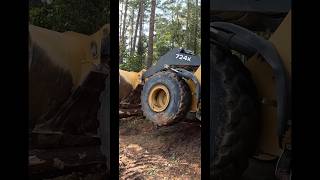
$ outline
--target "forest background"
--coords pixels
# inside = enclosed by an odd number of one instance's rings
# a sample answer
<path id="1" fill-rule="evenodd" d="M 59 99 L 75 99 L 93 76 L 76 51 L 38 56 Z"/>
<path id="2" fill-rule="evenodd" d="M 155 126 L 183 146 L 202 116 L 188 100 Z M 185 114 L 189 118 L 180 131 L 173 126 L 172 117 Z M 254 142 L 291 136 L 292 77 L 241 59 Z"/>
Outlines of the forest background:
<path id="1" fill-rule="evenodd" d="M 120 69 L 131 71 L 139 71 L 144 68 L 148 68 L 157 61 L 160 57 L 173 48 L 184 48 L 190 50 L 199 55 L 201 53 L 200 42 L 201 38 L 200 7 L 200 0 L 120 0 L 119 5 L 119 38 L 120 52 L 119 59 Z"/>

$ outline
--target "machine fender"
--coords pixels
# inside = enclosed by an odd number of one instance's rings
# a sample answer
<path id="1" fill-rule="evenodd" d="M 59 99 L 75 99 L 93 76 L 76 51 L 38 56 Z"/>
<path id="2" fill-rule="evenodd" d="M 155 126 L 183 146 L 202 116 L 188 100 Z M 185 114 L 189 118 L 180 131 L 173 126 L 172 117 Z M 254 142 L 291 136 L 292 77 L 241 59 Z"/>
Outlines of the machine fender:
<path id="1" fill-rule="evenodd" d="M 271 42 L 266 40 L 250 31 L 237 25 L 229 23 L 223 22 L 214 22 L 210 24 L 210 41 L 214 43 L 227 49 L 235 50 L 248 57 L 258 54 L 263 57 L 266 62 L 271 66 L 276 82 L 277 106 L 277 110 L 278 128 L 277 132 L 279 137 L 279 144 L 281 148 L 282 139 L 285 133 L 286 129 L 286 125 L 290 116 L 290 91 L 288 74 L 287 74 L 282 60 L 276 49 Z"/>
<path id="2" fill-rule="evenodd" d="M 167 66 L 166 68 L 167 68 L 175 73 L 179 76 L 187 79 L 191 79 L 194 83 L 196 86 L 196 95 L 197 101 L 195 101 L 199 103 L 201 99 L 200 100 L 201 96 L 201 87 L 199 82 L 192 72 L 190 72 L 186 70 L 181 68 L 176 68 L 178 69 L 171 68 Z"/>

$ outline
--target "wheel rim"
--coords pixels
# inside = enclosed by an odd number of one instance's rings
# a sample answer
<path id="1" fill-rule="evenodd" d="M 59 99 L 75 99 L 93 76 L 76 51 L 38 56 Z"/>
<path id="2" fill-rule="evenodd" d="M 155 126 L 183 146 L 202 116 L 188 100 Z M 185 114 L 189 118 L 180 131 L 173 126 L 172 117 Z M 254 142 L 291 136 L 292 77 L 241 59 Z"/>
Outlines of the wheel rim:
<path id="1" fill-rule="evenodd" d="M 161 112 L 165 110 L 169 104 L 170 100 L 170 96 L 169 91 L 167 87 L 163 85 L 155 85 L 151 90 L 148 96 L 148 103 L 151 109 L 155 112 Z"/>

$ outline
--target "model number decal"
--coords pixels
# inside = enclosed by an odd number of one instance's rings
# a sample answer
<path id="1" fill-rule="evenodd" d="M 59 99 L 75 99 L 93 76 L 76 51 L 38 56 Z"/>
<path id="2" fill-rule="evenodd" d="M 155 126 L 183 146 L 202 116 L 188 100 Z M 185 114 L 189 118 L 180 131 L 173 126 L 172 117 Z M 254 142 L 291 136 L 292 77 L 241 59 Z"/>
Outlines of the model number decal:
<path id="1" fill-rule="evenodd" d="M 176 54 L 176 59 L 188 61 L 190 62 L 191 61 L 191 57 L 180 54 Z"/>

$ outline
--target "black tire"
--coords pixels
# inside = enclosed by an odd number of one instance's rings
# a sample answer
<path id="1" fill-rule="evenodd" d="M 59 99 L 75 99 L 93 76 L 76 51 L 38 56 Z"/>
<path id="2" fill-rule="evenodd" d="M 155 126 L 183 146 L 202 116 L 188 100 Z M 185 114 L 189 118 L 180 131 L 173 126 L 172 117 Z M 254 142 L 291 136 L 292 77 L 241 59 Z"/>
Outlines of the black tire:
<path id="1" fill-rule="evenodd" d="M 99 126 L 97 131 L 100 138 L 101 143 L 100 148 L 101 152 L 106 158 L 106 166 L 107 176 L 109 175 L 110 169 L 110 80 L 109 75 L 106 79 L 105 84 L 105 90 L 101 93 L 100 98 L 100 106 L 97 117 L 99 122 Z"/>
<path id="2" fill-rule="evenodd" d="M 190 90 L 188 86 L 185 81 L 174 73 L 172 72 L 164 71 L 155 74 L 148 79 L 145 84 L 142 91 L 141 96 L 141 103 L 144 116 L 148 119 L 154 122 L 157 126 L 169 125 L 179 121 L 184 118 L 189 109 L 191 102 L 191 97 Z M 164 111 L 160 112 L 156 112 L 151 109 L 148 102 L 148 97 L 151 90 L 154 86 L 160 84 L 165 86 L 168 88 L 170 96 L 170 101 L 167 107 Z"/>
<path id="3" fill-rule="evenodd" d="M 210 105 L 212 109 L 210 112 L 210 146 L 211 150 L 210 157 L 210 169 L 211 178 L 222 180 L 231 180 L 240 179 L 240 177 L 248 165 L 248 157 L 253 154 L 255 150 L 259 124 L 258 122 L 259 106 L 256 88 L 249 72 L 239 58 L 227 51 L 212 44 L 211 47 L 210 54 L 213 59 L 213 63 L 211 63 L 210 82 Z"/>

